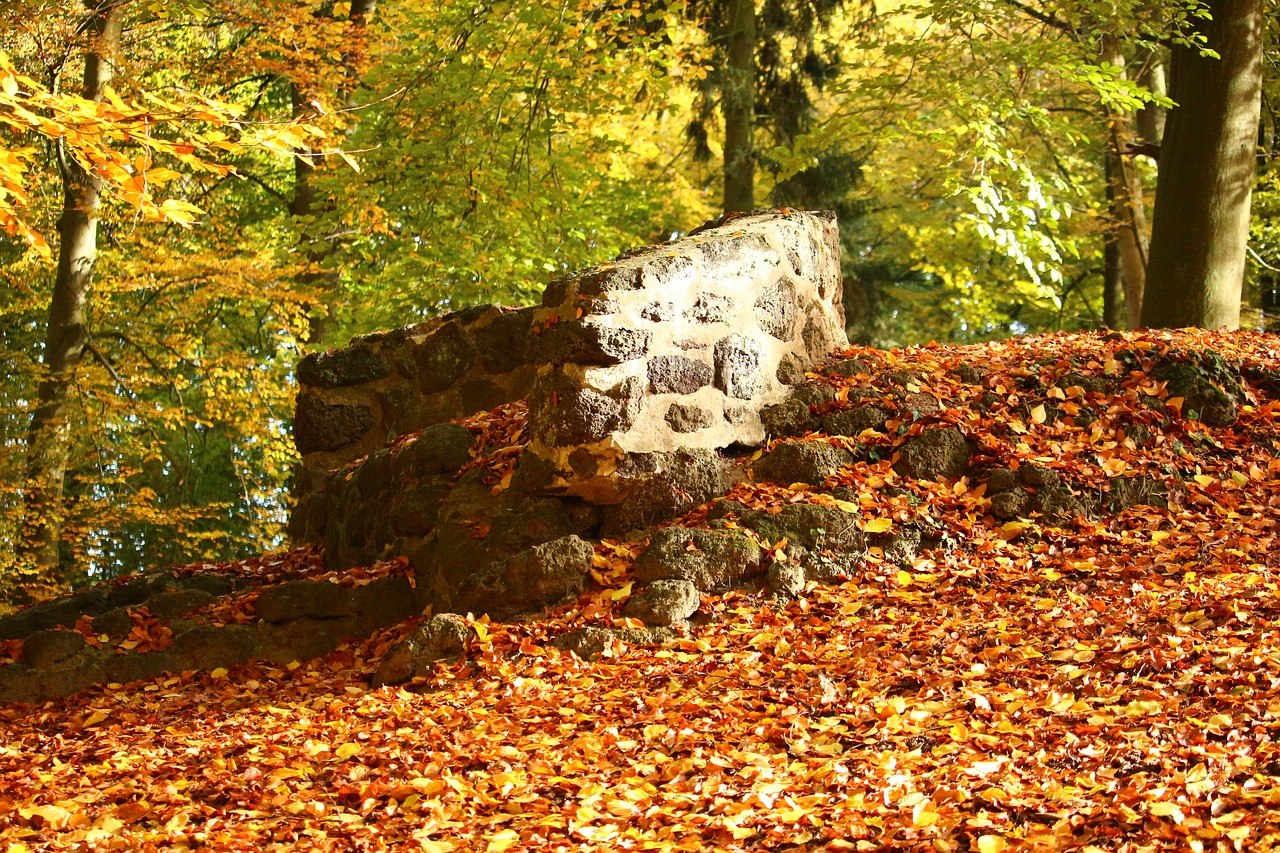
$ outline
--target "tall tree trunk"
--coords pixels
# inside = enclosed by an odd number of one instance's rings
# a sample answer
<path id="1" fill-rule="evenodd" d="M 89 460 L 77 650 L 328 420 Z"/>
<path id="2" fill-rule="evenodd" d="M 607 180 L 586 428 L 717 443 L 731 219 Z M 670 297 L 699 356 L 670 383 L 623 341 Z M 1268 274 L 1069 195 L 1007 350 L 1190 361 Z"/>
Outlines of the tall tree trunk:
<path id="1" fill-rule="evenodd" d="M 70 420 L 70 391 L 74 375 L 83 358 L 88 342 L 85 322 L 96 255 L 96 238 L 102 180 L 87 172 L 60 143 L 57 154 L 63 188 L 63 207 L 57 227 L 60 237 L 56 272 L 47 323 L 43 357 L 43 370 L 37 393 L 37 406 L 28 429 L 22 536 L 18 546 L 19 587 L 50 582 L 59 563 L 59 546 L 62 530 L 63 500 L 69 453 Z M 88 3 L 90 41 L 86 51 L 82 93 L 86 99 L 100 101 L 114 74 L 116 59 L 120 51 L 123 10 L 122 0 L 100 0 Z M 25 597 L 21 588 L 15 590 L 15 600 Z"/>
<path id="2" fill-rule="evenodd" d="M 1161 152 L 1143 325 L 1154 327 L 1238 328 L 1247 244 L 1261 93 L 1263 46 L 1263 0 L 1210 0 L 1207 5 L 1213 19 L 1199 25 L 1208 47 L 1222 58 L 1204 57 L 1195 47 L 1175 46 L 1171 54 L 1170 95 L 1177 105 L 1168 115 Z"/>
<path id="3" fill-rule="evenodd" d="M 1146 282 L 1149 245 L 1143 187 L 1140 174 L 1127 151 L 1136 140 L 1131 119 L 1127 112 L 1109 103 L 1105 108 L 1108 131 L 1106 149 L 1107 198 L 1109 202 L 1111 225 L 1105 238 L 1109 245 L 1114 244 L 1114 250 L 1106 254 L 1106 260 L 1118 263 L 1118 270 L 1109 272 L 1111 279 L 1118 275 L 1124 289 L 1125 328 L 1137 328 L 1141 321 L 1141 310 Z M 1124 78 L 1126 61 L 1118 39 L 1110 35 L 1102 37 L 1101 63 L 1114 65 Z"/>
<path id="4" fill-rule="evenodd" d="M 335 247 L 330 239 L 321 239 L 313 234 L 305 237 L 304 255 L 311 269 L 302 275 L 300 283 L 317 294 L 319 304 L 313 312 L 308 325 L 308 342 L 314 350 L 322 347 L 332 319 L 332 309 L 339 283 L 337 271 L 323 269 L 323 264 L 333 255 Z M 363 63 L 367 53 L 364 44 L 369 21 L 375 12 L 376 0 L 353 0 L 349 13 L 349 23 L 341 55 L 343 77 L 336 95 L 339 103 L 348 107 L 360 82 Z M 290 215 L 297 220 L 306 220 L 327 210 L 327 206 L 318 207 L 314 173 L 324 164 L 326 158 L 323 152 L 309 149 L 297 152 L 294 161 L 294 192 L 288 207 Z M 290 87 L 294 117 L 306 115 L 313 110 L 311 103 L 317 93 L 304 92 L 295 84 Z"/>
<path id="5" fill-rule="evenodd" d="M 754 208 L 755 159 L 753 133 L 756 92 L 756 74 L 755 53 L 757 37 L 754 0 L 729 0 L 727 9 L 728 27 L 728 57 L 722 103 L 725 126 L 724 155 L 724 212 L 748 211 Z"/>
<path id="6" fill-rule="evenodd" d="M 1103 301 L 1103 323 L 1109 329 L 1115 330 L 1126 328 L 1124 283 L 1119 244 L 1113 227 L 1104 232 Z M 1105 157 L 1106 182 L 1105 187 L 1109 208 L 1114 206 L 1115 187 L 1113 181 L 1113 165 L 1109 152 Z"/>

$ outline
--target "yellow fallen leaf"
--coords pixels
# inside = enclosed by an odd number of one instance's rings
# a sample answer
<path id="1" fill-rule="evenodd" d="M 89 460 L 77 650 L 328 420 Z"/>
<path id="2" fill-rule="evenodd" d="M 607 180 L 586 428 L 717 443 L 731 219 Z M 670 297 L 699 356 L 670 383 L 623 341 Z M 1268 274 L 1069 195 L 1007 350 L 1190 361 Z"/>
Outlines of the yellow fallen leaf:
<path id="1" fill-rule="evenodd" d="M 416 833 L 415 838 L 421 846 L 423 853 L 447 853 L 456 849 L 456 845 L 451 841 L 434 840 L 426 838 L 424 834 Z"/>
<path id="2" fill-rule="evenodd" d="M 89 728 L 98 724 L 107 719 L 109 715 L 108 711 L 98 710 L 92 713 L 85 721 L 83 727 L 85 728 Z"/>
<path id="3" fill-rule="evenodd" d="M 870 533 L 881 533 L 888 532 L 893 526 L 892 520 L 888 518 L 877 518 L 868 520 L 863 527 L 864 531 Z"/>
<path id="4" fill-rule="evenodd" d="M 1007 840 L 1001 836 L 995 835 L 984 835 L 979 837 L 978 842 L 978 850 L 982 853 L 1001 853 L 1008 845 Z"/>
<path id="5" fill-rule="evenodd" d="M 620 601 L 630 596 L 635 581 L 629 581 L 620 588 L 609 593 L 609 597 L 614 601 Z"/>
<path id="6" fill-rule="evenodd" d="M 349 742 L 343 744 L 336 749 L 334 753 L 335 757 L 339 760 L 344 760 L 358 754 L 362 749 L 359 744 L 353 742 Z"/>
<path id="7" fill-rule="evenodd" d="M 226 678 L 228 674 L 228 669 L 224 667 L 217 667 L 211 671 L 210 676 L 214 680 Z"/>
<path id="8" fill-rule="evenodd" d="M 519 833 L 511 829 L 506 829 L 496 833 L 488 839 L 487 853 L 499 853 L 508 849 L 520 841 Z"/>
<path id="9" fill-rule="evenodd" d="M 931 799 L 925 799 L 915 805 L 913 809 L 912 818 L 913 825 L 917 827 L 924 827 L 931 826 L 937 823 L 939 817 L 935 805 Z"/>
<path id="10" fill-rule="evenodd" d="M 903 570 L 899 570 L 897 574 L 897 580 L 899 585 L 905 587 L 911 585 L 914 579 L 910 572 Z"/>
<path id="11" fill-rule="evenodd" d="M 1039 424 L 1045 423 L 1047 416 L 1045 408 L 1043 404 L 1038 404 L 1030 410 L 1030 418 L 1034 423 Z M 995 837 L 993 836 L 983 836 L 986 837 Z"/>

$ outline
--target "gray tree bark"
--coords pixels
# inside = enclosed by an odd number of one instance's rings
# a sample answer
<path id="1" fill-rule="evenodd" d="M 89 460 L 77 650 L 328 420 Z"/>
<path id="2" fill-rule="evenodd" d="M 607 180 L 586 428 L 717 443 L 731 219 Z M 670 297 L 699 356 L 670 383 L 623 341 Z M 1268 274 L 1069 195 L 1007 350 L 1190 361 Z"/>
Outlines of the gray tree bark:
<path id="1" fill-rule="evenodd" d="M 1206 4 L 1213 18 L 1198 27 L 1220 59 L 1205 57 L 1194 47 L 1174 46 L 1170 63 L 1170 95 L 1177 105 L 1168 115 L 1160 154 L 1154 222 L 1142 324 L 1151 327 L 1238 328 L 1245 265 L 1261 93 L 1263 49 L 1263 0 L 1211 0 Z"/>
<path id="2" fill-rule="evenodd" d="M 43 354 L 43 370 L 37 393 L 37 405 L 27 432 L 22 536 L 18 544 L 15 601 L 21 603 L 24 581 L 48 581 L 58 566 L 71 422 L 71 390 L 75 372 L 82 361 L 88 344 L 86 320 L 95 261 L 102 180 L 84 169 L 60 143 L 56 151 L 63 191 L 63 205 L 58 225 L 59 241 L 56 272 L 51 296 Z M 100 0 L 86 4 L 89 12 L 89 36 L 81 94 L 88 100 L 100 101 L 115 72 L 115 63 L 121 48 L 123 0 Z"/>

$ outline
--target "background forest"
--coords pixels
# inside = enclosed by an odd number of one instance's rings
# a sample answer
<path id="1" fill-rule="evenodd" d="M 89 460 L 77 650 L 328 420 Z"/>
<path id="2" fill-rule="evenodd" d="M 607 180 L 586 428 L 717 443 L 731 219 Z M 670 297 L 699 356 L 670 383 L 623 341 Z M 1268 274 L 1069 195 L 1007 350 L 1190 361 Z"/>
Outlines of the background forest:
<path id="1" fill-rule="evenodd" d="M 0 1 L 0 585 L 16 603 L 97 577 L 192 560 L 235 558 L 279 545 L 288 505 L 294 365 L 304 353 L 480 302 L 529 304 L 553 276 L 680 233 L 724 211 L 779 206 L 832 209 L 840 214 L 850 339 L 882 347 L 924 342 L 964 343 L 1031 332 L 1139 326 L 1171 50 L 1202 49 L 1203 2 L 879 0 L 436 0 L 432 3 L 199 0 Z M 1280 304 L 1275 98 L 1280 89 L 1268 40 L 1243 326 L 1262 329 Z M 1266 11 L 1269 41 L 1280 28 Z"/>

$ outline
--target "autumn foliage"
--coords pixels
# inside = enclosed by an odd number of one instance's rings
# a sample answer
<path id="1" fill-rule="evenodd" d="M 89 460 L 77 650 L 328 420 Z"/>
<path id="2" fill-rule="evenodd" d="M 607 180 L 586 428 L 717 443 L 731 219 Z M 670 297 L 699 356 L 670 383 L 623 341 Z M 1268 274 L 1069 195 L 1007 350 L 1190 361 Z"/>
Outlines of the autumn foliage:
<path id="1" fill-rule="evenodd" d="M 68 700 L 0 709 L 0 835 L 11 850 L 978 850 L 1264 850 L 1280 842 L 1280 662 L 1275 517 L 1279 496 L 1280 367 L 1273 338 L 1249 333 L 1037 336 L 998 344 L 844 353 L 900 379 L 903 386 L 873 385 L 870 373 L 814 379 L 893 410 L 885 429 L 859 438 L 885 452 L 842 469 L 821 488 L 742 483 L 730 497 L 758 510 L 833 499 L 825 492 L 841 484 L 857 493 L 840 505 L 863 530 L 885 532 L 911 522 L 935 527 L 941 544 L 904 560 L 873 552 L 832 584 L 810 584 L 796 600 L 768 599 L 756 586 L 704 597 L 698 615 L 667 645 L 635 648 L 616 641 L 590 663 L 552 644 L 574 627 L 621 625 L 632 560 L 645 542 L 605 541 L 597 547 L 595 586 L 577 601 L 534 621 L 502 625 L 473 617 L 465 656 L 403 687 L 368 687 L 380 657 L 417 619 L 315 660 L 282 667 L 259 664 L 102 687 Z M 1082 512 L 1070 518 L 992 516 L 987 471 L 1041 465 L 1069 484 Z M 919 481 L 894 472 L 895 446 L 939 424 L 959 428 L 977 449 L 968 477 Z M 1166 363 L 1191 365 L 1235 392 L 1236 420 L 1218 428 L 1198 419 L 1155 373 Z M 1108 507 L 1109 486 L 1128 475 L 1151 478 L 1169 506 Z M 301 551 L 225 570 L 306 574 L 320 567 Z M 519 408 L 508 408 L 487 432 L 518 437 Z M 929 395 L 938 405 L 919 416 L 898 405 L 903 393 Z M 784 543 L 761 542 L 776 561 L 787 558 Z M 805 439 L 849 443 L 849 437 L 812 435 Z M 706 508 L 679 522 L 699 525 Z"/>

